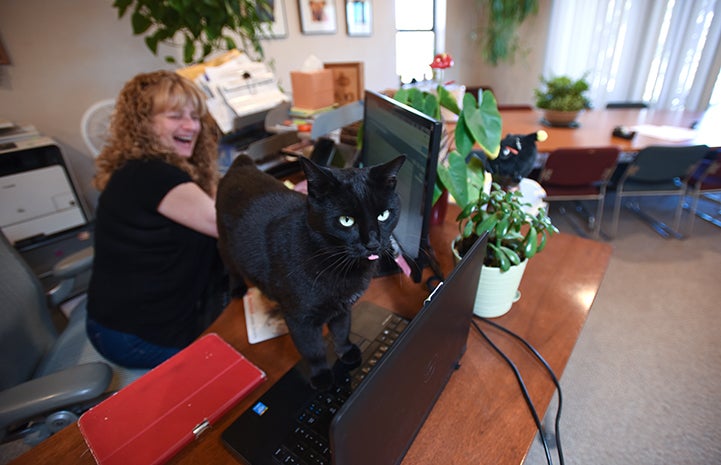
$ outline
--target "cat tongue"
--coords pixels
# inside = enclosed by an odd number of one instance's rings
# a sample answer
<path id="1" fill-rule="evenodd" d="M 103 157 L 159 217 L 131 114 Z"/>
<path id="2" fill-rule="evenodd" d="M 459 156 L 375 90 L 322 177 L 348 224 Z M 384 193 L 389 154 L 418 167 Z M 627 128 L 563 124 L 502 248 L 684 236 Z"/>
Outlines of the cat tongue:
<path id="1" fill-rule="evenodd" d="M 379 256 L 375 254 L 372 254 L 367 257 L 369 261 L 370 260 L 373 261 L 373 260 L 377 260 L 379 257 Z"/>

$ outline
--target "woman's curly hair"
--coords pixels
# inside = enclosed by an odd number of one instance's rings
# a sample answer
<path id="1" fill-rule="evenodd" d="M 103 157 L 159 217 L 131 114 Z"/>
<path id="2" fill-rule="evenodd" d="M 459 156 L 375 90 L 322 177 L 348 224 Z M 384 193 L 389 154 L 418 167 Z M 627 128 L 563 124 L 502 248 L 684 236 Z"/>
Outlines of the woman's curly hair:
<path id="1" fill-rule="evenodd" d="M 160 159 L 185 171 L 209 195 L 214 196 L 218 181 L 217 164 L 217 142 L 219 135 L 217 126 L 208 112 L 203 92 L 187 79 L 172 71 L 157 71 L 149 73 L 139 74 L 125 84 L 117 99 L 111 120 L 109 137 L 106 145 L 96 160 L 96 174 L 92 183 L 100 192 L 105 188 L 113 172 L 123 166 L 128 160 L 153 158 Z M 201 128 L 192 155 L 188 158 L 180 157 L 161 144 L 153 130 L 153 116 L 164 111 L 181 109 L 189 103 L 200 116 Z"/>

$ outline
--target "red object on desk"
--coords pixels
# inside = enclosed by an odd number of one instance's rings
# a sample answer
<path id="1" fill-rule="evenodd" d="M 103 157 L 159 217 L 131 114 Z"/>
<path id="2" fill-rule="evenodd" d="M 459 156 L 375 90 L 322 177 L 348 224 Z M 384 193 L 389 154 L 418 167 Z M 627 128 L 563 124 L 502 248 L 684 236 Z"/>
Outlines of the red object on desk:
<path id="1" fill-rule="evenodd" d="M 78 426 L 96 461 L 101 465 L 158 464 L 165 462 L 210 426 L 223 414 L 266 379 L 266 374 L 213 332 L 203 337 L 112 396 L 83 414 L 78 421 Z"/>

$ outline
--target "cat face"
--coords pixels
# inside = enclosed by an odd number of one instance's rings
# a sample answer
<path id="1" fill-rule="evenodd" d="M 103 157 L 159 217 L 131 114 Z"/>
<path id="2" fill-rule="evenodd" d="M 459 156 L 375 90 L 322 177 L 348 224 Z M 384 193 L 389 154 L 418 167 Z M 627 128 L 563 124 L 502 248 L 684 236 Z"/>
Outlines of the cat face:
<path id="1" fill-rule="evenodd" d="M 341 249 L 348 258 L 358 260 L 374 260 L 385 254 L 393 254 L 389 237 L 398 222 L 400 211 L 400 200 L 395 190 L 397 173 L 406 157 L 399 157 L 387 163 L 373 167 L 338 170 L 321 167 L 304 158 L 302 163 L 308 182 L 308 222 L 311 229 Z"/>

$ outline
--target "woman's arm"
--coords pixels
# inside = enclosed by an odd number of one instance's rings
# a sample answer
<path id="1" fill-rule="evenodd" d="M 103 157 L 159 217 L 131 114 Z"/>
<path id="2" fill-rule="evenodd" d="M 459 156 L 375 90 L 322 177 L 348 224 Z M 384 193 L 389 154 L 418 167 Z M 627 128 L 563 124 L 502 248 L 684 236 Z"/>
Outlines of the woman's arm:
<path id="1" fill-rule="evenodd" d="M 158 212 L 169 219 L 201 233 L 216 238 L 218 237 L 216 218 L 215 201 L 196 184 L 192 182 L 187 182 L 176 186 L 165 195 L 158 206 Z"/>

